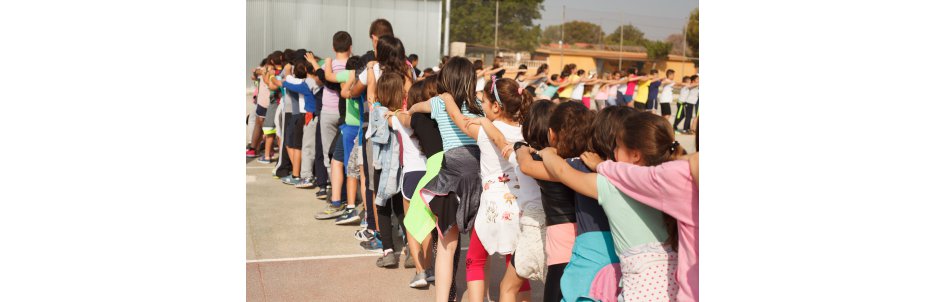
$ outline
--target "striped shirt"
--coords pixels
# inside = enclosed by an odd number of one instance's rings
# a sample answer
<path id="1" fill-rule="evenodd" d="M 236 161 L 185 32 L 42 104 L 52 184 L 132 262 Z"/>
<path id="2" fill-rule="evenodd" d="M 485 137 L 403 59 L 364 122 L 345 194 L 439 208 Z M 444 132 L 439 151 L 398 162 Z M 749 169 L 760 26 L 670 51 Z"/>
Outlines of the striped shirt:
<path id="1" fill-rule="evenodd" d="M 451 119 L 446 111 L 444 101 L 437 95 L 432 98 L 430 103 L 431 109 L 431 118 L 437 122 L 443 141 L 443 151 L 447 151 L 454 148 L 467 145 L 476 145 L 476 141 L 461 131 L 455 123 Z M 466 116 L 474 118 L 481 116 L 470 113 L 464 103 L 460 111 Z"/>

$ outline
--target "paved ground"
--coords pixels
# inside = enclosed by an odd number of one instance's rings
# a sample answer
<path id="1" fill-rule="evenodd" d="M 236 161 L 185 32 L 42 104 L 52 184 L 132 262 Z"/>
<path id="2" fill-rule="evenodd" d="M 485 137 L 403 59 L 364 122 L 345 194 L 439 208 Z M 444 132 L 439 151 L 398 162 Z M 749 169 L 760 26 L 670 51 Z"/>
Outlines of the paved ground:
<path id="1" fill-rule="evenodd" d="M 320 221 L 313 218 L 316 212 L 324 207 L 325 203 L 314 198 L 314 189 L 297 189 L 283 184 L 271 176 L 273 165 L 247 160 L 246 167 L 247 245 L 246 249 L 247 289 L 247 301 L 433 301 L 435 284 L 424 290 L 411 289 L 407 285 L 413 275 L 413 269 L 402 268 L 403 256 L 399 268 L 385 269 L 376 267 L 374 262 L 378 255 L 363 250 L 352 236 L 358 226 L 338 226 L 328 221 Z M 500 276 L 504 269 L 503 257 L 493 256 L 490 263 L 490 292 L 497 293 Z M 694 150 L 694 137 L 689 135 L 678 135 L 677 139 L 687 150 Z M 543 284 L 532 282 L 532 301 L 542 301 Z M 460 296 L 464 298 L 465 291 L 464 268 L 463 261 L 457 274 Z M 462 247 L 467 246 L 468 236 L 462 236 Z M 252 107 L 247 102 L 247 114 Z M 496 293 L 491 300 L 497 300 Z M 464 259 L 464 250 L 460 259 Z"/>

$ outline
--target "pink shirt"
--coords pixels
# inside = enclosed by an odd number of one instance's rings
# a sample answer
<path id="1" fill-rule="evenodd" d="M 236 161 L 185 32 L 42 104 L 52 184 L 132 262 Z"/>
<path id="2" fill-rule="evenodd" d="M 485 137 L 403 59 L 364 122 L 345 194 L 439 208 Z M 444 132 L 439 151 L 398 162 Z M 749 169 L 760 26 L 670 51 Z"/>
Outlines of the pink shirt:
<path id="1" fill-rule="evenodd" d="M 678 301 L 698 301 L 698 188 L 691 175 L 689 160 L 676 160 L 652 167 L 640 166 L 627 163 L 608 161 L 599 164 L 596 171 L 605 177 L 619 190 L 630 197 L 638 201 L 668 214 L 675 218 L 678 222 L 679 240 L 679 265 L 677 278 L 680 285 L 678 296 Z"/>

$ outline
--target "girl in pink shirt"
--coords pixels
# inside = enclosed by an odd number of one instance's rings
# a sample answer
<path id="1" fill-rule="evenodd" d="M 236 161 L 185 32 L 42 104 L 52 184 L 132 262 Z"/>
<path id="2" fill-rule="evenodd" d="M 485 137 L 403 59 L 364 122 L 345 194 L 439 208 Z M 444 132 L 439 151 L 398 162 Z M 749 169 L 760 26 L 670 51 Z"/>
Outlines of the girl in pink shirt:
<path id="1" fill-rule="evenodd" d="M 606 161 L 594 166 L 600 160 L 596 155 L 586 154 L 582 157 L 589 167 L 605 177 L 621 192 L 642 203 L 664 212 L 677 220 L 679 238 L 677 279 L 679 284 L 678 301 L 698 301 L 698 152 L 680 160 L 670 161 L 657 166 L 643 166 L 622 162 Z"/>

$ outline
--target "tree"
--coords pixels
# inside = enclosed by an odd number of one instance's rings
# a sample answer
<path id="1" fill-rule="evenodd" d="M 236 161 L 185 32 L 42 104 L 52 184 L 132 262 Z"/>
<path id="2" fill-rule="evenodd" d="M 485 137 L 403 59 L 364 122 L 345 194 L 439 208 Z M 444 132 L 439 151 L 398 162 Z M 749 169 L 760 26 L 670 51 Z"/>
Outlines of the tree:
<path id="1" fill-rule="evenodd" d="M 684 38 L 682 34 L 672 34 L 667 37 L 665 41 L 672 44 L 672 48 L 670 53 L 676 55 L 683 55 L 683 48 L 685 47 Z M 690 53 L 690 51 L 685 51 L 686 53 Z"/>
<path id="2" fill-rule="evenodd" d="M 531 51 L 537 46 L 537 42 L 540 32 L 540 28 L 533 24 L 534 20 L 540 18 L 543 0 L 523 0 L 519 1 L 499 1 L 499 40 L 498 47 L 520 50 Z M 452 1 L 450 21 L 450 30 L 451 40 L 487 46 L 494 46 L 495 18 L 495 0 L 479 1 Z"/>
<path id="3" fill-rule="evenodd" d="M 656 41 L 647 41 L 643 43 L 646 48 L 648 60 L 652 61 L 656 61 L 665 60 L 668 56 L 672 48 L 673 44 L 668 42 Z"/>
<path id="4" fill-rule="evenodd" d="M 688 23 L 686 27 L 686 39 L 687 45 L 691 51 L 692 56 L 698 57 L 698 19 L 699 11 L 697 7 L 691 12 Z"/>
<path id="5" fill-rule="evenodd" d="M 564 43 L 568 44 L 577 43 L 586 43 L 595 44 L 600 43 L 600 40 L 604 33 L 601 27 L 597 24 L 575 20 L 563 24 L 564 32 Z M 549 25 L 542 33 L 542 43 L 548 43 L 555 44 L 560 40 L 561 34 L 561 25 Z"/>
<path id="6" fill-rule="evenodd" d="M 645 40 L 644 33 L 632 24 L 626 24 L 622 26 L 623 45 L 642 45 Z M 607 44 L 618 45 L 620 44 L 620 27 L 617 27 L 611 34 L 606 37 Z"/>

